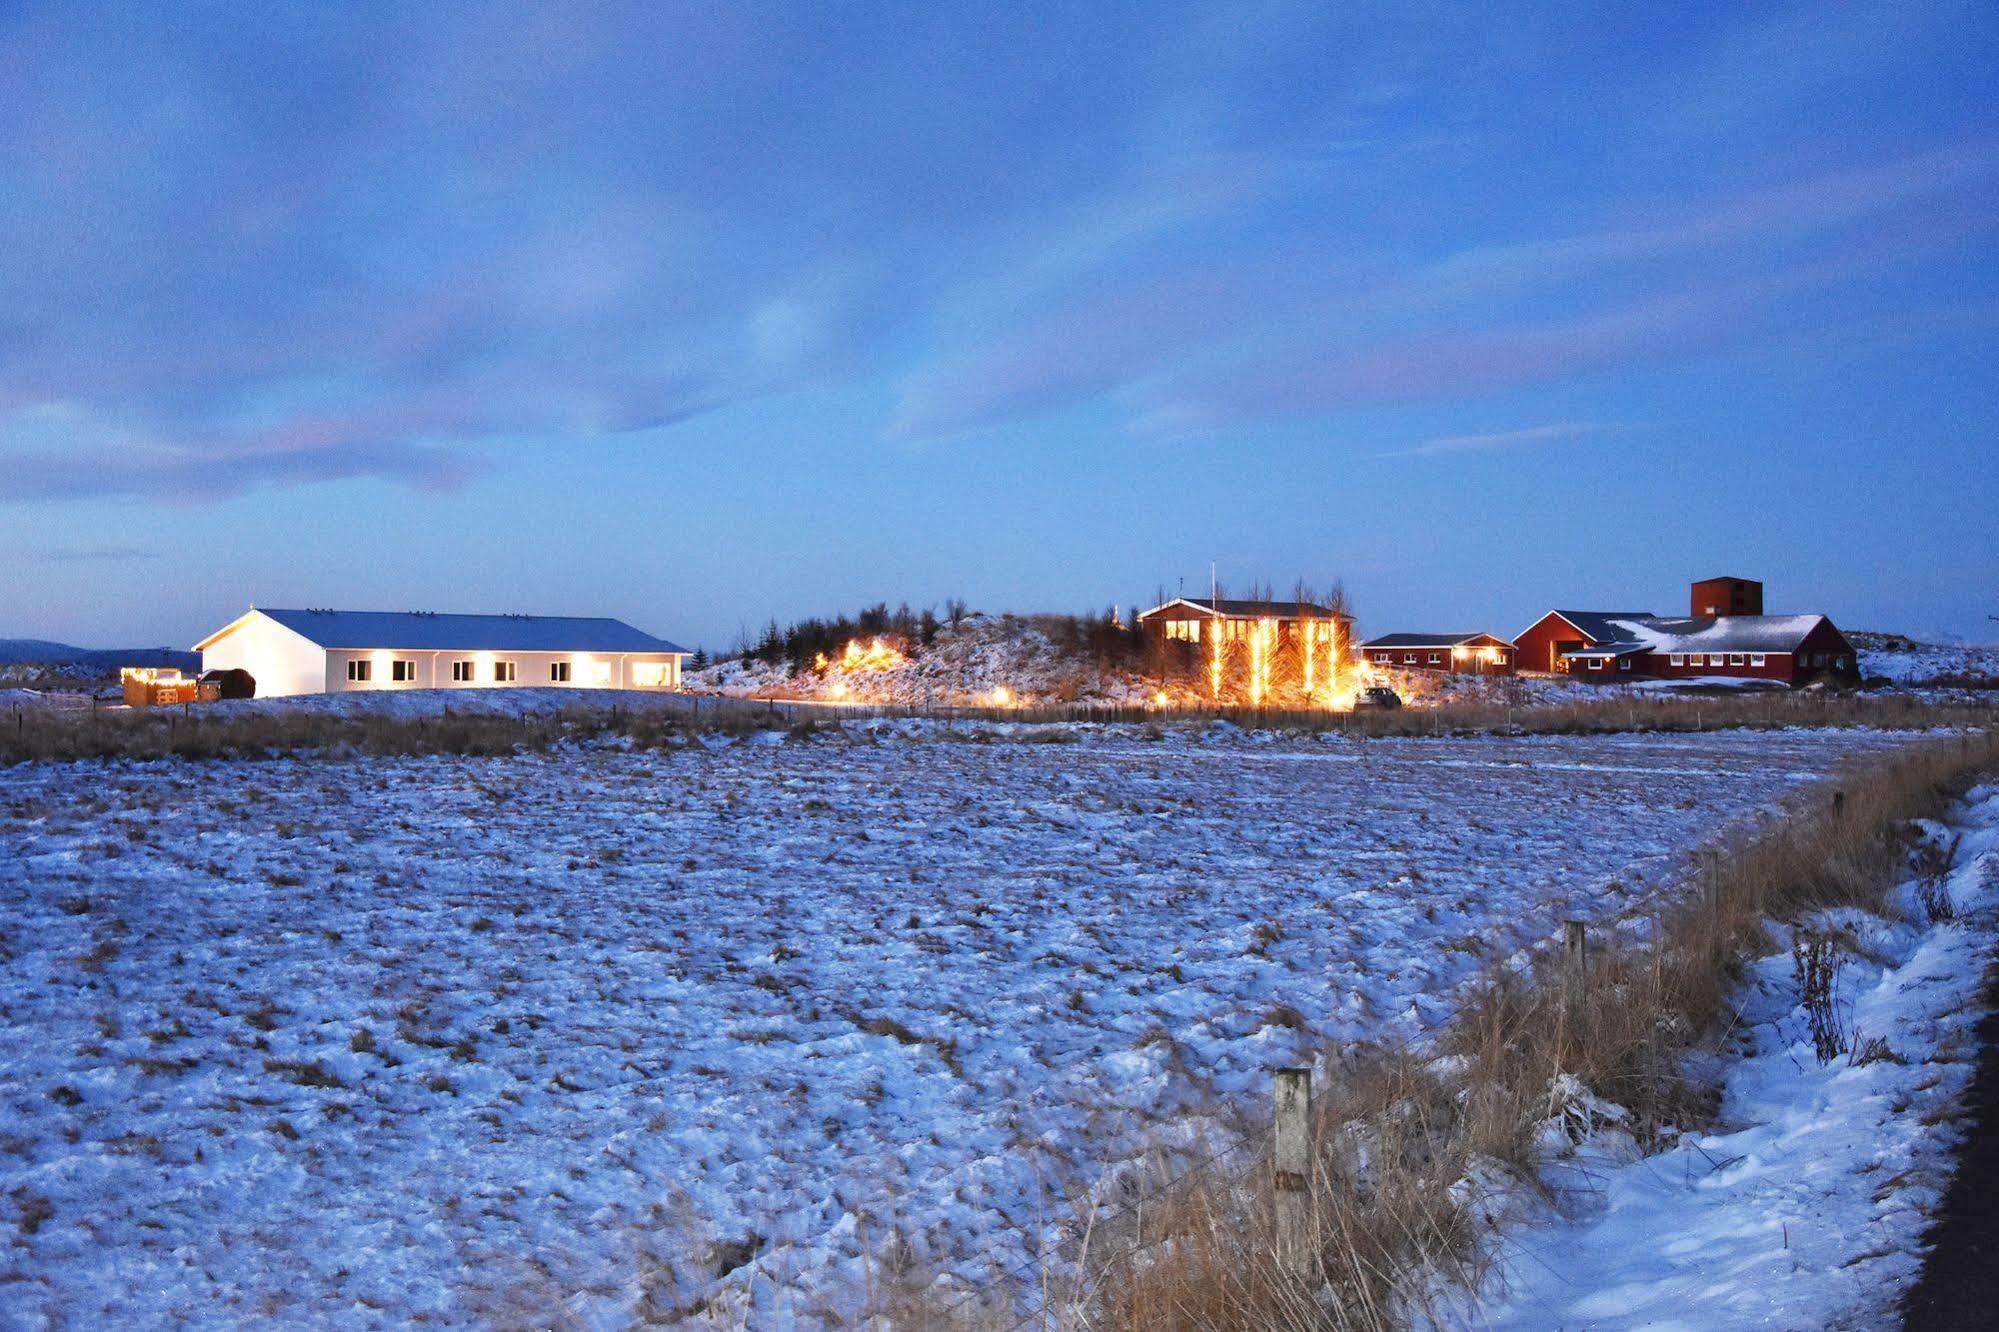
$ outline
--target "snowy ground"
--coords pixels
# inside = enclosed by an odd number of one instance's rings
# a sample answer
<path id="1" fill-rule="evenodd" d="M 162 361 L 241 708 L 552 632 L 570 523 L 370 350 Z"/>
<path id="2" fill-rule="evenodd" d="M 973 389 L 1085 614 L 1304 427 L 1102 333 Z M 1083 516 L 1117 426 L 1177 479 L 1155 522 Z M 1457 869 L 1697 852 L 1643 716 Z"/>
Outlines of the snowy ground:
<path id="1" fill-rule="evenodd" d="M 976 1284 L 992 1261 L 1025 1262 L 1021 1235 L 1070 1215 L 1061 1186 L 1185 1137 L 1208 1115 L 1254 1107 L 1271 1067 L 1298 1061 L 1321 1041 L 1430 1030 L 1483 963 L 1543 939 L 1563 915 L 1602 917 L 1641 902 L 1684 868 L 1687 848 L 1731 819 L 1766 811 L 1843 756 L 1901 742 L 1864 731 L 1352 742 L 1266 740 L 1224 727 L 1148 740 L 1076 730 L 977 744 L 919 724 L 883 725 L 840 742 L 783 743 L 773 734 L 667 752 L 565 749 L 534 757 L 20 765 L 0 778 L 0 1324 L 593 1322 L 688 1309 L 727 1267 L 768 1326 L 864 1289 L 855 1253 L 899 1231 L 919 1265 Z"/>
<path id="2" fill-rule="evenodd" d="M 1614 1132 L 1589 1142 L 1548 1176 L 1575 1214 L 1571 1220 L 1526 1228 L 1504 1242 L 1494 1300 L 1465 1321 L 1502 1328 L 1860 1328 L 1893 1325 L 1895 1305 L 1918 1271 L 1921 1235 L 1948 1182 L 1954 1136 L 1949 1124 L 1976 1060 L 1977 994 L 1999 930 L 1999 787 L 1974 792 L 1958 822 L 1964 837 L 1946 887 L 1958 918 L 1933 924 L 1906 884 L 1899 903 L 1912 925 L 1854 912 L 1828 913 L 1809 928 L 1850 932 L 1856 949 L 1840 973 L 1839 994 L 1849 1053 L 1821 1065 L 1814 1053 L 1788 951 L 1758 963 L 1742 996 L 1745 1057 L 1729 1067 L 1719 1126 L 1652 1157 L 1637 1157 Z"/>
<path id="3" fill-rule="evenodd" d="M 1857 633 L 1850 636 L 1858 649 L 1860 670 L 1865 678 L 1884 678 L 1899 686 L 1919 686 L 1942 677 L 1999 680 L 1999 644 L 1942 644 L 1923 642 L 1892 634 Z"/>
<path id="4" fill-rule="evenodd" d="M 720 662 L 687 676 L 689 689 L 732 696 L 857 701 L 899 706 L 987 706 L 998 700 L 1025 703 L 1142 703 L 1159 692 L 1159 684 L 1132 674 L 1100 670 L 1092 659 L 1061 648 L 1034 616 L 994 615 L 973 612 L 957 623 L 940 625 L 934 643 L 884 669 L 845 669 L 836 665 L 823 672 L 793 673 L 760 661 L 737 659 Z"/>

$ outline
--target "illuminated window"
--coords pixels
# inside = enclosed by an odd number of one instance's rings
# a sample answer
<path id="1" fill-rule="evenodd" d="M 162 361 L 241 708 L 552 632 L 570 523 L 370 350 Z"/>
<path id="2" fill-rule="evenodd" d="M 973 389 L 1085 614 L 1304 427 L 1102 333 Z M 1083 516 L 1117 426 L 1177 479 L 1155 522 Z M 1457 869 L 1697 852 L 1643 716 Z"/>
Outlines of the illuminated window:
<path id="1" fill-rule="evenodd" d="M 454 682 L 469 683 L 475 681 L 475 663 L 469 660 L 460 660 L 452 662 L 452 678 Z"/>
<path id="2" fill-rule="evenodd" d="M 365 660 L 348 660 L 347 665 L 347 679 L 351 682 L 369 682 L 372 678 L 372 662 Z"/>
<path id="3" fill-rule="evenodd" d="M 1196 620 L 1173 620 L 1166 623 L 1166 639 L 1197 643 L 1201 641 L 1201 623 Z"/>
<path id="4" fill-rule="evenodd" d="M 669 685 L 671 667 L 667 662 L 647 661 L 633 662 L 631 668 L 632 683 L 635 687 L 646 688 L 657 688 Z"/>
<path id="5" fill-rule="evenodd" d="M 514 682 L 517 678 L 517 664 L 512 661 L 495 661 L 493 669 L 493 677 L 495 682 L 502 683 Z"/>
<path id="6" fill-rule="evenodd" d="M 551 683 L 566 684 L 571 681 L 571 663 L 564 661 L 550 662 L 549 670 Z"/>
<path id="7" fill-rule="evenodd" d="M 407 683 L 415 682 L 417 678 L 416 663 L 411 660 L 396 659 L 391 662 L 391 681 Z"/>

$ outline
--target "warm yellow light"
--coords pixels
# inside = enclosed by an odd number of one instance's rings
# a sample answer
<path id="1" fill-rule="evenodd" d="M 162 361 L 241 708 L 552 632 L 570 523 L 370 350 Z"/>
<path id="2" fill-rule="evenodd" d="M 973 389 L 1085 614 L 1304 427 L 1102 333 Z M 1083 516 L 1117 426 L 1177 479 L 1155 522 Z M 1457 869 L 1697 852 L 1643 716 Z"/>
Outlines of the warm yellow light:
<path id="1" fill-rule="evenodd" d="M 1010 689 L 1003 685 L 995 688 L 991 693 L 992 702 L 999 706 L 1007 706 L 1013 702 L 1013 695 Z"/>
<path id="2" fill-rule="evenodd" d="M 841 700 L 847 698 L 849 691 L 849 687 L 843 682 L 835 685 L 831 691 L 831 697 L 837 700 Z"/>
<path id="3" fill-rule="evenodd" d="M 839 664 L 844 669 L 853 670 L 876 671 L 889 669 L 902 665 L 906 659 L 903 653 L 877 636 L 870 644 L 864 645 L 858 640 L 851 640 L 846 646 Z"/>
<path id="4" fill-rule="evenodd" d="M 669 663 L 654 661 L 638 661 L 631 664 L 632 683 L 635 687 L 646 688 L 658 688 L 668 683 Z"/>
<path id="5" fill-rule="evenodd" d="M 1461 646 L 1454 649 L 1454 658 L 1461 661 L 1466 659 L 1470 655 L 1468 649 Z"/>
<path id="6" fill-rule="evenodd" d="M 1152 700 L 1155 706 L 1164 707 L 1170 703 L 1169 695 L 1163 690 L 1155 693 Z"/>

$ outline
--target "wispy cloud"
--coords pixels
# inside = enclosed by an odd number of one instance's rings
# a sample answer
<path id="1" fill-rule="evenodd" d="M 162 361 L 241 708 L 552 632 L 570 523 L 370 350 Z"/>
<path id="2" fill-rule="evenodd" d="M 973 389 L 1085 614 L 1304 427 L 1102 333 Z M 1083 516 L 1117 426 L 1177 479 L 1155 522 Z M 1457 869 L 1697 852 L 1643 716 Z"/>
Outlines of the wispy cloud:
<path id="1" fill-rule="evenodd" d="M 278 426 L 209 437 L 172 439 L 72 403 L 19 410 L 0 418 L 0 503 L 138 496 L 179 503 L 208 502 L 275 487 L 364 478 L 387 479 L 421 489 L 444 491 L 462 486 L 483 469 L 481 460 L 459 449 L 410 442 L 408 420 L 329 415 L 291 417 Z"/>
<path id="2" fill-rule="evenodd" d="M 1506 450 L 1524 446 L 1574 439 L 1603 433 L 1610 427 L 1592 423 L 1554 423 L 1500 432 L 1465 434 L 1435 438 L 1409 447 L 1375 454 L 1375 458 L 1425 457 Z"/>
<path id="3" fill-rule="evenodd" d="M 51 562 L 68 563 L 149 561 L 163 558 L 163 552 L 155 548 L 129 545 L 55 549 L 35 553 L 35 557 Z"/>

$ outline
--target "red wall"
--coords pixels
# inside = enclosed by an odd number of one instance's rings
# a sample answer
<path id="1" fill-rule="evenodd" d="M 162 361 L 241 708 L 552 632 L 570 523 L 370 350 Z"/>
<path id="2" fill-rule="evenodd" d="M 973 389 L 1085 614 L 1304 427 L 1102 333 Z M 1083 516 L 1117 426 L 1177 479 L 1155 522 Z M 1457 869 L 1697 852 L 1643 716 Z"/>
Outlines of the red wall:
<path id="1" fill-rule="evenodd" d="M 1749 664 L 1754 653 L 1729 654 L 1742 657 L 1742 664 L 1707 665 L 1708 654 L 1702 653 L 1703 664 L 1699 666 L 1685 664 L 1673 666 L 1667 653 L 1647 654 L 1634 668 L 1644 674 L 1663 679 L 1719 677 L 1772 680 L 1790 682 L 1794 679 L 1791 654 L 1764 653 L 1765 664 L 1760 667 Z"/>
<path id="2" fill-rule="evenodd" d="M 1513 641 L 1518 650 L 1516 659 L 1519 669 L 1534 671 L 1560 670 L 1551 657 L 1552 648 L 1557 641 L 1570 640 L 1587 642 L 1586 636 L 1551 611 Z"/>
<path id="3" fill-rule="evenodd" d="M 1362 648 L 1362 654 L 1369 665 L 1385 669 L 1422 670 L 1472 675 L 1511 676 L 1515 674 L 1518 657 L 1515 647 L 1495 637 L 1477 639 L 1466 645 L 1472 648 L 1472 655 L 1459 662 L 1450 648 Z M 1476 654 L 1487 648 L 1497 648 L 1504 654 L 1501 663 L 1482 661 Z M 1429 659 L 1434 652 L 1441 659 L 1433 664 Z M 1377 659 L 1384 652 L 1390 659 L 1384 662 Z M 1417 658 L 1413 663 L 1404 659 L 1411 655 Z"/>
<path id="4" fill-rule="evenodd" d="M 1763 585 L 1758 581 L 1723 577 L 1694 582 L 1690 589 L 1690 615 L 1699 618 L 1711 615 L 1763 615 Z"/>

